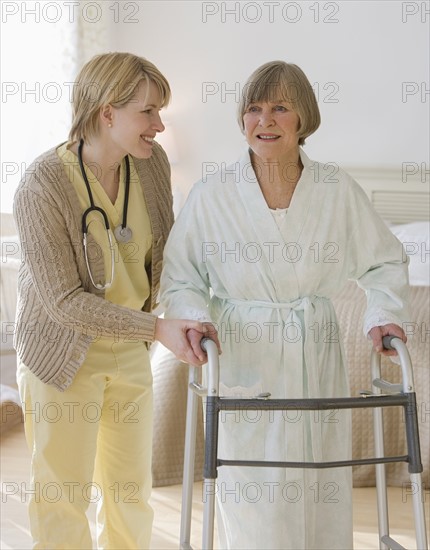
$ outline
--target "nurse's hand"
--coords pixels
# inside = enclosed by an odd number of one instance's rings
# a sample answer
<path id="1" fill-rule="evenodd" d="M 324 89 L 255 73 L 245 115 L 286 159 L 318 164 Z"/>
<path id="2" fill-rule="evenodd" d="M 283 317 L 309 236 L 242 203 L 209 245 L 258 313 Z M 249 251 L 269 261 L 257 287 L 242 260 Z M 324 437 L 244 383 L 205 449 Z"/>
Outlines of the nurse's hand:
<path id="1" fill-rule="evenodd" d="M 188 331 L 192 330 L 202 338 L 209 334 L 210 330 L 206 323 L 190 320 L 182 320 L 157 318 L 155 329 L 155 339 L 161 343 L 167 348 L 173 352 L 177 358 L 184 362 L 194 365 L 203 365 L 206 361 L 206 354 L 201 350 L 194 349 L 187 337 Z"/>
<path id="2" fill-rule="evenodd" d="M 204 324 L 207 328 L 207 332 L 203 335 L 197 331 L 193 329 L 189 329 L 187 332 L 187 337 L 193 349 L 195 355 L 197 355 L 202 361 L 198 364 L 203 364 L 207 362 L 207 354 L 202 350 L 201 345 L 201 341 L 203 337 L 209 338 L 215 342 L 217 346 L 219 355 L 222 353 L 220 343 L 218 337 L 217 331 L 214 325 L 210 323 L 206 322 Z"/>
<path id="3" fill-rule="evenodd" d="M 383 348 L 382 339 L 385 336 L 390 335 L 395 336 L 399 338 L 406 344 L 407 339 L 406 335 L 401 327 L 395 324 L 388 324 L 381 326 L 373 327 L 368 334 L 372 340 L 374 349 L 379 353 L 386 356 L 393 356 L 397 355 L 397 351 L 393 350 L 386 350 Z"/>

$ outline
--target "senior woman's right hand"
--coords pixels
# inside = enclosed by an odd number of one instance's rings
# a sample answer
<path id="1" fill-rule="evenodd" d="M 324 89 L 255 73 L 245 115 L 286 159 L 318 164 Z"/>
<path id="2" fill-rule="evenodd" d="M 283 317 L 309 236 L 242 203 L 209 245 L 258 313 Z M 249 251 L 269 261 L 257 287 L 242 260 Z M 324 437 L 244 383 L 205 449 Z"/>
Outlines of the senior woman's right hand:
<path id="1" fill-rule="evenodd" d="M 192 365 L 203 365 L 206 361 L 206 355 L 200 347 L 196 345 L 196 340 L 200 341 L 203 337 L 209 336 L 214 340 L 213 333 L 215 331 L 216 342 L 219 344 L 214 326 L 199 321 L 157 318 L 155 329 L 155 340 L 157 340 L 174 353 L 177 358 Z M 188 336 L 190 331 L 196 336 L 191 340 Z"/>

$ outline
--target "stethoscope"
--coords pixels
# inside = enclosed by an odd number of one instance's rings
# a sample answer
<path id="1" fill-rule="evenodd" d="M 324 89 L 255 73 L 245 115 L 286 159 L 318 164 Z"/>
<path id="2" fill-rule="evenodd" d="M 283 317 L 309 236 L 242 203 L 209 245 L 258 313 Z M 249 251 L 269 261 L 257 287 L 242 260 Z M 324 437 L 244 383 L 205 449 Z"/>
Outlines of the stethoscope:
<path id="1" fill-rule="evenodd" d="M 82 220 L 83 243 L 86 263 L 88 271 L 92 284 L 99 290 L 104 290 L 112 286 L 114 275 L 115 255 L 110 226 L 106 212 L 101 208 L 95 205 L 91 189 L 82 159 L 82 151 L 84 142 L 81 138 L 78 149 L 78 157 L 81 173 L 85 183 L 90 202 L 90 207 L 83 213 Z M 95 282 L 92 273 L 89 262 L 87 245 L 88 229 L 87 217 L 92 212 L 98 212 L 102 215 L 108 237 L 111 256 L 111 272 L 110 281 L 103 284 Z M 126 169 L 125 193 L 123 209 L 123 219 L 121 224 L 114 229 L 114 234 L 117 241 L 123 243 L 129 242 L 132 237 L 132 231 L 127 225 L 127 214 L 129 197 L 130 179 L 130 164 L 128 156 L 125 157 Z"/>

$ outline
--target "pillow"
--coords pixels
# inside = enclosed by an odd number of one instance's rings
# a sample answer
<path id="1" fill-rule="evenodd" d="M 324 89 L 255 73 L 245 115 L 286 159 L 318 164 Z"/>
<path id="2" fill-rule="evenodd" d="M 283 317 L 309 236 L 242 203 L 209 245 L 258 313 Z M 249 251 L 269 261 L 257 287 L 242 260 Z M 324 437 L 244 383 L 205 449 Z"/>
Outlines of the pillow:
<path id="1" fill-rule="evenodd" d="M 188 366 L 176 358 L 173 353 L 157 341 L 150 347 L 150 358 L 153 377 L 154 411 L 153 454 L 152 469 L 153 487 L 182 483 L 183 471 L 188 383 Z M 202 479 L 204 452 L 202 403 L 199 399 L 196 441 L 195 470 L 195 481 Z"/>
<path id="2" fill-rule="evenodd" d="M 10 428 L 21 422 L 22 422 L 22 414 L 21 403 L 18 391 L 11 387 L 1 384 L 0 387 L 0 408 L 1 412 L 0 433 L 3 433 Z"/>
<path id="3" fill-rule="evenodd" d="M 430 286 L 430 222 L 425 221 L 406 224 L 396 225 L 388 225 L 391 231 L 402 243 L 410 261 L 409 268 L 410 286 Z"/>
<path id="4" fill-rule="evenodd" d="M 8 236 L 0 238 L 1 253 L 0 262 L 1 260 L 0 283 L 0 310 L 2 323 L 13 323 L 15 320 L 15 316 L 17 297 L 17 285 L 18 273 L 21 263 L 21 256 L 19 238 L 16 236 Z"/>

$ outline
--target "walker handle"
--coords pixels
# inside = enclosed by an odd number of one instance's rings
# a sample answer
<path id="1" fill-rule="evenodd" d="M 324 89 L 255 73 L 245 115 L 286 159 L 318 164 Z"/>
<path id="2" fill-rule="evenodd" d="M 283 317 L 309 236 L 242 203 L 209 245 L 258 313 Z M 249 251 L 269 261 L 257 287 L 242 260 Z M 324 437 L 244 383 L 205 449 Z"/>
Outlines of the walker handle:
<path id="1" fill-rule="evenodd" d="M 207 346 L 209 341 L 213 341 L 208 337 L 204 337 L 200 342 L 200 345 L 203 351 L 207 352 Z"/>
<path id="2" fill-rule="evenodd" d="M 207 371 L 207 396 L 218 396 L 219 380 L 219 357 L 218 348 L 215 342 L 210 338 L 206 337 L 201 340 L 200 344 L 202 348 L 207 354 L 208 358 Z"/>
<path id="3" fill-rule="evenodd" d="M 400 360 L 400 365 L 402 373 L 402 383 L 403 393 L 410 393 L 415 391 L 414 388 L 413 374 L 411 360 L 408 350 L 404 342 L 399 337 L 391 335 L 383 337 L 382 342 L 385 349 L 396 350 Z M 372 348 L 371 357 L 372 380 L 381 380 L 380 359 L 380 355 Z"/>
<path id="4" fill-rule="evenodd" d="M 385 350 L 395 350 L 395 349 L 391 344 L 392 340 L 396 338 L 397 338 L 397 336 L 391 335 L 387 335 L 382 338 L 382 343 Z"/>

